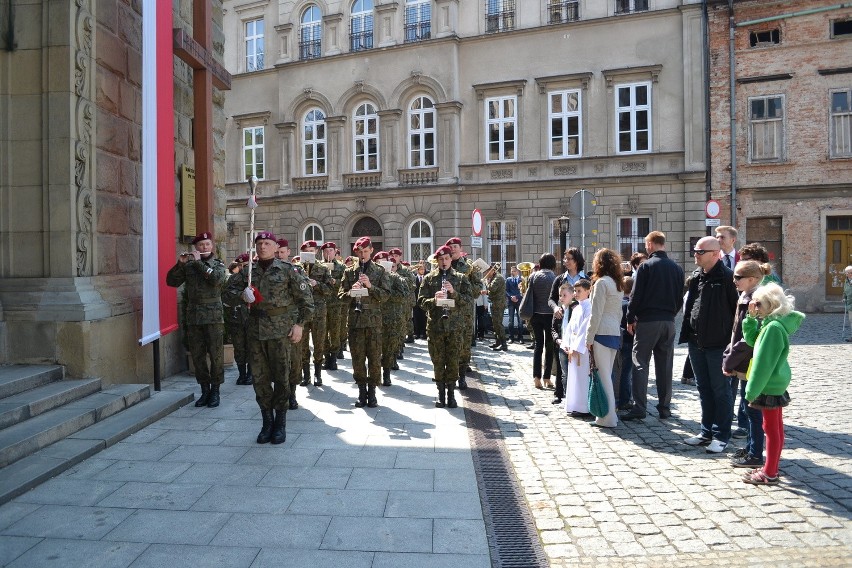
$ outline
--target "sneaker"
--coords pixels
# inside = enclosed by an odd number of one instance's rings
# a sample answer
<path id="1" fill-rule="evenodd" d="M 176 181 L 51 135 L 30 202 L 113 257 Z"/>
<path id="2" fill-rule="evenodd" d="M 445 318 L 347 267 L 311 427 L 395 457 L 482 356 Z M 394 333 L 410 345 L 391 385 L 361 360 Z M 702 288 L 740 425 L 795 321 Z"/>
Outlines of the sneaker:
<path id="1" fill-rule="evenodd" d="M 701 434 L 685 439 L 684 443 L 691 446 L 705 446 L 709 445 L 712 441 L 712 439 Z"/>
<path id="2" fill-rule="evenodd" d="M 754 456 L 749 454 L 732 459 L 731 463 L 734 468 L 761 468 L 763 465 L 763 460 Z"/>
<path id="3" fill-rule="evenodd" d="M 745 448 L 741 448 L 741 449 L 736 450 L 732 456 L 732 460 L 733 459 L 741 458 L 749 454 Z"/>
<path id="4" fill-rule="evenodd" d="M 772 477 L 766 475 L 764 471 L 761 469 L 753 472 L 743 477 L 743 481 L 746 483 L 756 485 L 774 485 L 778 484 L 779 480 L 778 476 Z"/>
<path id="5" fill-rule="evenodd" d="M 636 407 L 634 407 L 627 412 L 617 417 L 623 421 L 640 420 L 644 420 L 647 414 Z"/>
<path id="6" fill-rule="evenodd" d="M 708 453 L 723 453 L 728 443 L 717 440 L 714 440 L 706 447 L 705 452 Z"/>
<path id="7" fill-rule="evenodd" d="M 739 427 L 735 429 L 731 432 L 731 437 L 737 439 L 742 439 L 747 437 L 748 433 L 748 432 L 745 428 Z"/>

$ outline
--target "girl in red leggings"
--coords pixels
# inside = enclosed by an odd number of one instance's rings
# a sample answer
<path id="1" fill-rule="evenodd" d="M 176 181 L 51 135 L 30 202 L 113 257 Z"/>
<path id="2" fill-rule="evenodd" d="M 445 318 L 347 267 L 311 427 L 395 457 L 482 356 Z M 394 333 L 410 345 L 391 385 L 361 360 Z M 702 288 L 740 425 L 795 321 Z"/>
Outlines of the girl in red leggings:
<path id="1" fill-rule="evenodd" d="M 766 461 L 763 467 L 747 472 L 743 478 L 744 482 L 756 485 L 770 485 L 778 483 L 778 466 L 784 441 L 782 408 L 789 404 L 790 398 L 786 390 L 791 380 L 791 372 L 787 359 L 789 351 L 789 336 L 799 328 L 805 316 L 794 310 L 794 297 L 785 295 L 781 286 L 771 283 L 756 288 L 748 308 L 748 315 L 743 322 L 743 335 L 747 343 L 754 348 L 753 357 L 747 373 L 746 399 L 751 407 L 759 409 L 763 412 L 763 426 L 766 437 Z"/>

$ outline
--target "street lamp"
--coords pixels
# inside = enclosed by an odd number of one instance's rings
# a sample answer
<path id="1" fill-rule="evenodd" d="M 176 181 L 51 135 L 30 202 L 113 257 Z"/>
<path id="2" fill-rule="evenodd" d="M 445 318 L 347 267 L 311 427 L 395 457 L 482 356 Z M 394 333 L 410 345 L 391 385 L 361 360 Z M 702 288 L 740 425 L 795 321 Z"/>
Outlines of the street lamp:
<path id="1" fill-rule="evenodd" d="M 558 218 L 559 231 L 560 235 L 560 256 L 563 258 L 567 247 L 567 234 L 569 230 L 570 219 L 567 215 L 563 215 Z"/>

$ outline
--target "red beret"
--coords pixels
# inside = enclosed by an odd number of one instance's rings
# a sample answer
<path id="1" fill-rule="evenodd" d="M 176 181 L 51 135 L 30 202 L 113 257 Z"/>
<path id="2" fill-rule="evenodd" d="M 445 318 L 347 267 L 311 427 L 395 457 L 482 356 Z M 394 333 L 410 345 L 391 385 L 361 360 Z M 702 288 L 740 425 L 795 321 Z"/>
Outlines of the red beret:
<path id="1" fill-rule="evenodd" d="M 323 243 L 320 247 L 321 250 L 330 249 L 337 249 L 337 245 L 333 242 L 330 241 Z"/>
<path id="2" fill-rule="evenodd" d="M 389 254 L 388 252 L 384 251 L 380 251 L 376 253 L 375 253 L 372 260 L 375 262 L 382 260 L 388 260 Z"/>
<path id="3" fill-rule="evenodd" d="M 359 249 L 363 249 L 368 248 L 373 246 L 369 237 L 360 237 L 355 243 L 353 247 L 353 251 L 357 251 Z"/>
<path id="4" fill-rule="evenodd" d="M 249 260 L 249 255 L 246 253 L 242 253 L 236 257 L 235 262 L 240 263 L 248 262 Z"/>
<path id="5" fill-rule="evenodd" d="M 353 258 L 355 257 L 349 256 L 345 259 L 344 263 L 347 265 L 350 265 L 354 263 L 355 259 Z"/>
<path id="6" fill-rule="evenodd" d="M 400 256 L 403 254 L 401 249 L 397 247 L 393 248 L 391 248 L 388 252 L 389 255 Z"/>
<path id="7" fill-rule="evenodd" d="M 212 233 L 208 232 L 202 232 L 195 236 L 192 242 L 193 246 L 194 245 L 203 240 L 213 240 L 213 236 Z"/>
<path id="8" fill-rule="evenodd" d="M 256 236 L 254 240 L 256 242 L 259 240 L 269 240 L 276 241 L 276 238 L 274 234 L 268 231 L 260 231 Z"/>
<path id="9" fill-rule="evenodd" d="M 300 247 L 301 252 L 302 251 L 306 251 L 307 248 L 311 247 L 316 248 L 318 245 L 317 241 L 313 240 L 308 240 L 310 241 L 305 241 Z"/>
<path id="10" fill-rule="evenodd" d="M 462 245 L 462 243 L 461 239 L 457 237 L 453 237 L 453 238 L 448 239 L 445 244 L 445 246 L 456 245 Z"/>
<path id="11" fill-rule="evenodd" d="M 411 263 L 407 261 L 402 261 L 401 264 L 406 267 L 412 266 L 411 265 Z"/>
<path id="12" fill-rule="evenodd" d="M 435 257 L 441 256 L 444 255 L 451 255 L 452 251 L 449 246 L 445 245 L 440 247 L 435 251 Z"/>
<path id="13" fill-rule="evenodd" d="M 288 239 L 282 238 L 276 241 L 278 245 L 280 248 L 289 247 Z"/>
<path id="14" fill-rule="evenodd" d="M 292 259 L 293 262 L 299 262 L 301 260 L 300 257 L 301 256 L 294 256 Z"/>

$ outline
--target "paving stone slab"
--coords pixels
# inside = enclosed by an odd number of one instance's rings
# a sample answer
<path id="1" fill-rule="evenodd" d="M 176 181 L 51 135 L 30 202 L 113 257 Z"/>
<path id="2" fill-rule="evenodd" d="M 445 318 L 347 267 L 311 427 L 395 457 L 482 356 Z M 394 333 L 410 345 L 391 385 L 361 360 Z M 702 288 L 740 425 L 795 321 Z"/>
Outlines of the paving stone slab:
<path id="1" fill-rule="evenodd" d="M 320 489 L 331 488 L 343 489 L 347 487 L 352 475 L 352 468 L 317 467 L 306 466 L 300 467 L 273 466 L 258 484 L 260 486 L 306 488 L 316 488 Z M 367 489 L 383 489 L 380 487 L 363 487 Z M 349 487 L 350 490 L 357 487 Z"/>
<path id="2" fill-rule="evenodd" d="M 86 479 L 75 479 L 63 477 L 56 477 L 21 495 L 15 500 L 19 502 L 52 505 L 64 505 L 93 506 L 123 486 L 124 482 Z"/>
<path id="3" fill-rule="evenodd" d="M 284 513 L 292 502 L 298 490 L 294 488 L 268 487 L 221 486 L 216 484 L 208 490 L 191 508 L 195 511 L 203 511 L 247 513 Z"/>
<path id="4" fill-rule="evenodd" d="M 136 542 L 158 544 L 171 544 L 208 545 L 231 516 L 223 513 L 186 511 L 152 510 L 137 510 L 102 538 L 111 541 Z M 129 514 L 132 511 L 121 509 Z"/>
<path id="5" fill-rule="evenodd" d="M 14 560 L 23 554 L 28 550 L 43 540 L 37 537 L 24 537 L 6 536 L 0 535 L 0 566 L 7 566 Z"/>
<path id="6" fill-rule="evenodd" d="M 432 552 L 433 534 L 433 521 L 429 519 L 361 517 L 334 517 L 322 542 L 321 548 L 335 550 L 355 550 L 385 552 Z"/>
<path id="7" fill-rule="evenodd" d="M 180 565 L 185 561 L 200 568 L 248 568 L 253 566 L 259 552 L 258 548 L 240 547 L 224 547 L 212 545 L 199 546 L 185 545 L 152 544 L 131 564 L 130 568 L 173 568 Z M 282 566 L 280 557 L 278 566 Z"/>
<path id="8" fill-rule="evenodd" d="M 5 529 L 1 532 L 8 535 L 85 540 L 99 540 L 130 515 L 133 511 L 122 509 L 112 509 L 104 507 L 88 507 L 74 506 L 44 505 Z"/>
<path id="9" fill-rule="evenodd" d="M 221 546 L 235 546 L 262 547 L 272 545 L 277 548 L 318 550 L 329 525 L 330 517 L 282 514 L 253 514 L 234 513 L 216 536 L 215 543 Z"/>
<path id="10" fill-rule="evenodd" d="M 374 554 L 369 552 L 340 551 L 295 549 L 291 548 L 287 549 L 282 548 L 266 547 L 261 550 L 251 567 L 252 568 L 280 568 L 282 564 L 282 559 L 286 559 L 286 565 L 291 566 L 335 567 L 358 568 L 370 568 L 373 564 Z"/>
<path id="11" fill-rule="evenodd" d="M 390 517 L 399 517 L 445 519 L 482 519 L 482 510 L 478 491 L 467 493 L 436 491 L 389 491 L 385 516 Z"/>
<path id="12" fill-rule="evenodd" d="M 177 484 L 150 482 L 128 482 L 105 498 L 98 502 L 99 506 L 103 507 L 156 510 L 162 509 L 173 510 L 187 510 L 210 489 L 210 484 Z"/>
<path id="13" fill-rule="evenodd" d="M 488 568 L 492 566 L 490 558 L 487 554 L 477 555 L 449 554 L 427 554 L 378 552 L 371 568 L 397 568 L 403 566 L 407 568 L 456 568 L 460 567 L 471 568 Z"/>
<path id="14" fill-rule="evenodd" d="M 44 539 L 10 564 L 8 568 L 54 568 L 58 565 L 79 568 L 126 568 L 146 549 L 147 544 L 120 542 L 106 542 L 90 540 L 66 540 L 49 538 Z"/>
<path id="15" fill-rule="evenodd" d="M 256 486 L 261 479 L 269 472 L 270 466 L 261 465 L 196 463 L 192 465 L 172 482 L 181 484 L 186 483 L 210 483 L 219 486 Z"/>
<path id="16" fill-rule="evenodd" d="M 286 511 L 291 514 L 304 515 L 350 516 L 381 517 L 385 509 L 388 497 L 388 491 L 333 489 L 300 489 Z"/>

